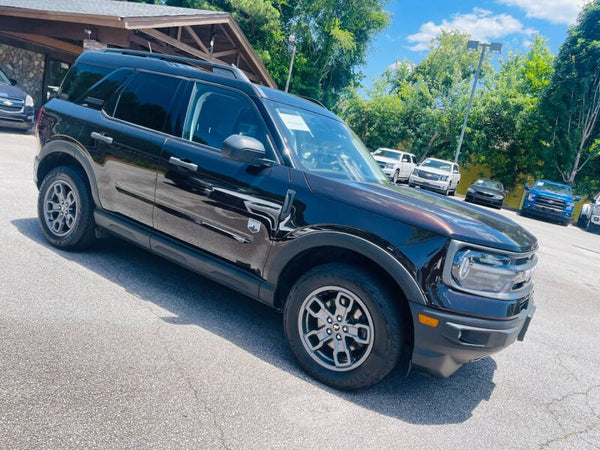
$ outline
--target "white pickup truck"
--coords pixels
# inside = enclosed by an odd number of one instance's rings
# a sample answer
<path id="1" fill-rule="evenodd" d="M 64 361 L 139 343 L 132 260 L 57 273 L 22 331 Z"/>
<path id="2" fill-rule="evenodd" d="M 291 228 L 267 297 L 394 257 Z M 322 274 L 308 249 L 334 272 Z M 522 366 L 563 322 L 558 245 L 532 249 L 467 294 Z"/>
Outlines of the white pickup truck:
<path id="1" fill-rule="evenodd" d="M 594 197 L 593 202 L 584 204 L 581 211 L 577 224 L 581 227 L 593 231 L 595 227 L 596 229 L 600 229 L 600 192 Z"/>

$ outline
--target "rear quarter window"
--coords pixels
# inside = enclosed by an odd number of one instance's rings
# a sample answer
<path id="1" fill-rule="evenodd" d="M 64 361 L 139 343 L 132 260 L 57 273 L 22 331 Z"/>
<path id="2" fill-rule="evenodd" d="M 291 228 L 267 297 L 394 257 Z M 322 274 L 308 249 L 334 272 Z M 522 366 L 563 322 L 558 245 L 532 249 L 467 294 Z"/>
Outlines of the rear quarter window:
<path id="1" fill-rule="evenodd" d="M 107 75 L 114 70 L 114 68 L 80 63 L 74 65 L 69 71 L 64 79 L 60 89 L 59 96 L 61 99 L 73 102 L 77 101 L 86 91 Z"/>

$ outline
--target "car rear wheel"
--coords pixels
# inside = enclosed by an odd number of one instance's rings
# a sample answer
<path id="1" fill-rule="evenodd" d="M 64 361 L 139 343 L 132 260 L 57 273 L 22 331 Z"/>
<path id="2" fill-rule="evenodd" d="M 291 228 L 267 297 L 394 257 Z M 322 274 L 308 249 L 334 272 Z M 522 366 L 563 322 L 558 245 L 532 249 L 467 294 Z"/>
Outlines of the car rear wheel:
<path id="1" fill-rule="evenodd" d="M 368 272 L 346 264 L 334 263 L 314 268 L 301 277 L 290 291 L 284 310 L 284 329 L 289 344 L 301 367 L 310 375 L 323 383 L 338 389 L 355 389 L 371 386 L 386 376 L 396 365 L 400 359 L 404 342 L 405 319 L 387 288 Z"/>
<path id="2" fill-rule="evenodd" d="M 89 190 L 81 175 L 76 169 L 62 165 L 50 171 L 45 177 L 41 185 L 38 198 L 38 218 L 43 232 L 46 238 L 53 246 L 67 250 L 82 249 L 90 245 L 95 236 L 95 226 L 93 216 L 93 204 Z"/>

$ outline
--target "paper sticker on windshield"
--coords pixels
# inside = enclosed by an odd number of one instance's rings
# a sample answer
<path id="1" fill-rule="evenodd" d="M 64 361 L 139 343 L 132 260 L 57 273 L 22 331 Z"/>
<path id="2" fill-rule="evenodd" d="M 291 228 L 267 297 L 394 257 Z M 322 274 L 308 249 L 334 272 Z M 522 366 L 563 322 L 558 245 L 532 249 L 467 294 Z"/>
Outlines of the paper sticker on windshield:
<path id="1" fill-rule="evenodd" d="M 310 133 L 311 131 L 307 124 L 300 115 L 294 114 L 288 114 L 278 111 L 279 116 L 289 130 L 294 130 L 305 131 Z"/>

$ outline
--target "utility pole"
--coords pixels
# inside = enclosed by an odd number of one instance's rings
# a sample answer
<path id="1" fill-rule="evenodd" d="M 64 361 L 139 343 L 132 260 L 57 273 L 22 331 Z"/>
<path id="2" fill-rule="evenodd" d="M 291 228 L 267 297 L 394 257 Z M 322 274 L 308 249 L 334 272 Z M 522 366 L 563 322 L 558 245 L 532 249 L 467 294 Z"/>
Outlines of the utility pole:
<path id="1" fill-rule="evenodd" d="M 472 106 L 473 99 L 476 89 L 486 49 L 489 48 L 492 53 L 500 53 L 502 48 L 502 43 L 481 43 L 478 41 L 473 41 L 469 40 L 467 44 L 467 50 L 478 50 L 481 46 L 481 54 L 475 76 L 469 100 L 467 109 L 461 131 L 459 140 L 454 159 L 454 163 L 457 163 L 462 145 L 468 119 Z"/>
<path id="2" fill-rule="evenodd" d="M 292 51 L 292 55 L 291 57 L 290 64 L 288 72 L 288 75 L 285 87 L 284 92 L 288 92 L 294 61 L 296 50 L 295 40 L 295 36 L 296 35 L 292 34 L 289 36 L 288 43 L 288 50 Z"/>

